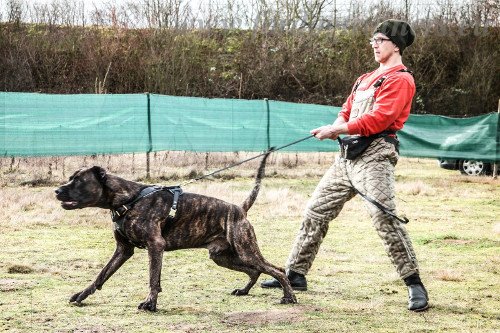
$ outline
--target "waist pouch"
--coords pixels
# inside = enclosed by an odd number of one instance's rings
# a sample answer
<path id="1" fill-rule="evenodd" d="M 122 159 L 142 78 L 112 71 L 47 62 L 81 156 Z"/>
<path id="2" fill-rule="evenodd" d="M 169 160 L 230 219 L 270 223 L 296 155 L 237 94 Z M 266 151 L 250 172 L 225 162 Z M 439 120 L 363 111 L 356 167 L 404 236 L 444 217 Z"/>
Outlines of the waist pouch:
<path id="1" fill-rule="evenodd" d="M 399 142 L 396 137 L 392 137 L 388 135 L 395 135 L 395 132 L 389 131 L 384 131 L 384 132 L 376 134 L 369 136 L 346 136 L 343 138 L 338 138 L 341 154 L 342 157 L 350 160 L 354 160 L 364 152 L 376 138 L 384 137 L 385 141 L 391 143 L 395 145 L 397 151 L 399 152 Z"/>

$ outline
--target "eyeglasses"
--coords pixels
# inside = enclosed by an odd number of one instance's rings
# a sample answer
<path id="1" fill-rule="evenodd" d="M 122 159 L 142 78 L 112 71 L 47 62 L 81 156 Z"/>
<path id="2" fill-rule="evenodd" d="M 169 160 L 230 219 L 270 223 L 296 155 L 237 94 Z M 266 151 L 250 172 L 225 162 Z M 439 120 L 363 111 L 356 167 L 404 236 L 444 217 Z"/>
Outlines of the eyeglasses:
<path id="1" fill-rule="evenodd" d="M 378 44 L 376 45 L 381 45 L 384 41 L 388 41 L 391 39 L 383 38 L 373 38 L 369 40 L 369 42 L 371 45 Z"/>

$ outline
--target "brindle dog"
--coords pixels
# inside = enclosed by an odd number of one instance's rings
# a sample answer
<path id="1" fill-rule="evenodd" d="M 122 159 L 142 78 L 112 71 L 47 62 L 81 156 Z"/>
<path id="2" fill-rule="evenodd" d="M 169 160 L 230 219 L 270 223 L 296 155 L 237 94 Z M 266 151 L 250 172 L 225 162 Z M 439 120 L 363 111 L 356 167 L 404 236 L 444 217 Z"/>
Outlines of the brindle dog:
<path id="1" fill-rule="evenodd" d="M 246 273 L 251 278 L 244 288 L 233 290 L 232 295 L 246 295 L 262 273 L 274 276 L 284 287 L 284 296 L 280 303 L 296 303 L 296 299 L 283 269 L 278 268 L 266 261 L 258 247 L 254 230 L 246 216 L 248 210 L 256 199 L 264 172 L 266 160 L 269 152 L 262 159 L 256 178 L 253 190 L 241 207 L 215 198 L 186 192 L 180 196 L 176 212 L 174 218 L 167 218 L 173 203 L 173 194 L 166 190 L 156 192 L 137 201 L 121 219 L 122 230 L 115 230 L 116 250 L 108 263 L 89 286 L 71 297 L 69 301 L 78 305 L 97 290 L 101 289 L 103 285 L 133 254 L 136 246 L 147 248 L 149 259 L 150 291 L 146 300 L 139 305 L 138 309 L 156 311 L 158 293 L 161 292 L 160 280 L 163 252 L 189 248 L 207 248 L 211 259 L 220 266 Z M 56 196 L 63 208 L 68 210 L 92 207 L 115 210 L 133 201 L 148 185 L 129 181 L 107 173 L 103 168 L 95 166 L 90 168 L 79 170 L 71 176 L 69 182 L 56 190 Z"/>

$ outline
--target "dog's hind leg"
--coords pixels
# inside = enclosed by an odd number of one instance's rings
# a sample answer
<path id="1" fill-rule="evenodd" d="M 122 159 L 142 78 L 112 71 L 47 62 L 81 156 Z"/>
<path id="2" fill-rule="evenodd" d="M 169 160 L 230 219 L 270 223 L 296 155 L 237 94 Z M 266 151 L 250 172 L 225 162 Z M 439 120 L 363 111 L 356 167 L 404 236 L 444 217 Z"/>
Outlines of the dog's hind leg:
<path id="1" fill-rule="evenodd" d="M 258 279 L 261 273 L 257 270 L 244 264 L 239 258 L 236 253 L 232 252 L 232 251 L 228 249 L 221 252 L 214 253 L 213 251 L 210 251 L 210 258 L 219 266 L 242 272 L 246 273 L 250 279 L 246 286 L 241 289 L 235 289 L 231 294 L 238 296 L 248 295 L 250 289 L 254 286 Z"/>
<path id="2" fill-rule="evenodd" d="M 284 270 L 277 267 L 268 262 L 262 255 L 258 247 L 256 237 L 253 228 L 247 220 L 238 223 L 234 230 L 234 234 L 238 236 L 233 238 L 234 242 L 234 249 L 237 259 L 241 266 L 251 267 L 254 270 L 270 275 L 279 281 L 283 289 L 284 295 L 281 300 L 281 304 L 296 303 L 297 301 L 289 281 L 285 274 Z"/>
<path id="3" fill-rule="evenodd" d="M 292 304 L 297 303 L 297 300 L 289 281 L 283 269 L 280 269 L 266 261 L 263 257 L 261 257 L 262 261 L 258 263 L 257 267 L 258 266 L 261 272 L 269 275 L 273 277 L 279 281 L 282 287 L 284 294 L 282 299 L 280 303 L 285 304 Z"/>
<path id="4" fill-rule="evenodd" d="M 78 305 L 90 295 L 101 289 L 104 283 L 130 258 L 134 253 L 134 247 L 125 244 L 117 243 L 117 247 L 113 255 L 105 267 L 101 271 L 98 275 L 95 280 L 92 284 L 82 291 L 75 294 L 70 298 L 70 302 Z"/>
<path id="5" fill-rule="evenodd" d="M 279 281 L 282 287 L 284 294 L 283 298 L 281 299 L 281 303 L 284 304 L 297 303 L 297 301 L 289 281 L 285 274 L 284 270 L 277 267 L 268 262 L 260 253 L 246 253 L 241 253 L 239 254 L 243 257 L 242 261 L 251 264 L 254 269 L 259 271 L 259 276 L 261 272 L 262 273 L 267 274 L 273 277 Z"/>

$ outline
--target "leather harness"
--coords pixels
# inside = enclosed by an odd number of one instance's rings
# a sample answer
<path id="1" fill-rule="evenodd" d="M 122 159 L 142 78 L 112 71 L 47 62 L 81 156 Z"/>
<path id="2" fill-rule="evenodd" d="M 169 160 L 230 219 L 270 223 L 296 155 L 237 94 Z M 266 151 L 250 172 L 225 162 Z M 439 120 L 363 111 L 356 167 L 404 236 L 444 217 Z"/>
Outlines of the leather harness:
<path id="1" fill-rule="evenodd" d="M 172 222 L 175 218 L 179 199 L 183 192 L 180 186 L 150 186 L 143 189 L 136 197 L 126 204 L 114 209 L 110 209 L 111 213 L 112 220 L 114 224 L 114 229 L 122 236 L 126 239 L 133 245 L 139 248 L 145 248 L 145 246 L 141 244 L 137 244 L 130 240 L 126 234 L 123 226 L 124 220 L 125 215 L 133 208 L 134 204 L 142 199 L 151 195 L 157 192 L 164 191 L 169 191 L 173 196 L 173 202 L 171 207 L 167 218 L 167 222 Z"/>

